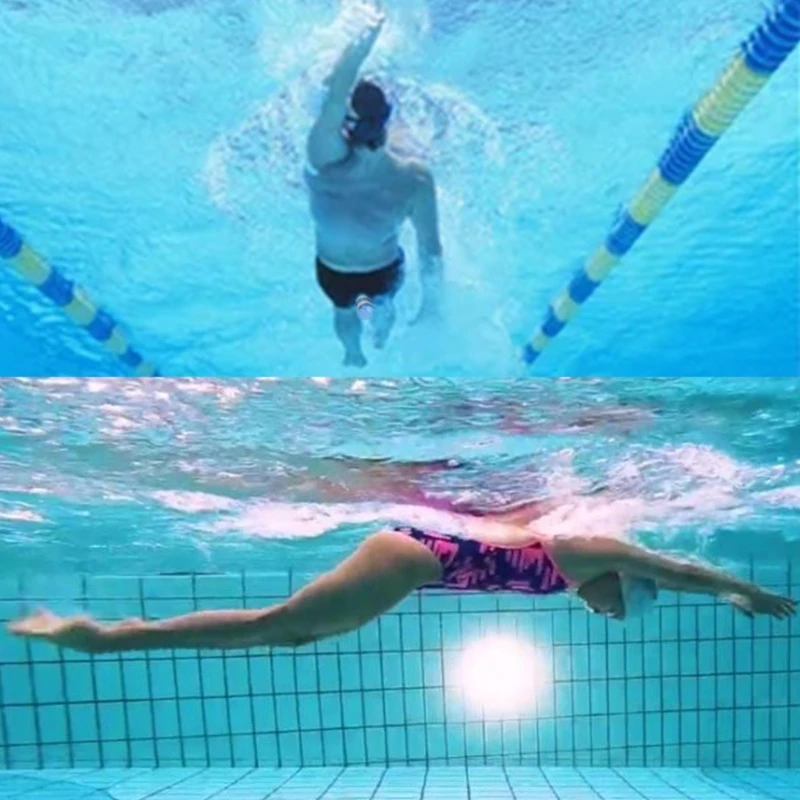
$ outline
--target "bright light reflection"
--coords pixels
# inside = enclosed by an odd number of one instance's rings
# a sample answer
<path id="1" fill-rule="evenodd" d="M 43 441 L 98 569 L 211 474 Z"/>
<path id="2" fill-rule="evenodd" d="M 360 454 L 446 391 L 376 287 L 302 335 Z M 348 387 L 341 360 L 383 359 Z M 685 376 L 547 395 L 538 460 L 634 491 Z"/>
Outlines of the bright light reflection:
<path id="1" fill-rule="evenodd" d="M 516 715 L 534 707 L 551 679 L 549 667 L 544 654 L 528 642 L 511 636 L 491 635 L 472 642 L 464 650 L 457 668 L 457 682 L 463 689 L 466 703 L 492 715 Z"/>

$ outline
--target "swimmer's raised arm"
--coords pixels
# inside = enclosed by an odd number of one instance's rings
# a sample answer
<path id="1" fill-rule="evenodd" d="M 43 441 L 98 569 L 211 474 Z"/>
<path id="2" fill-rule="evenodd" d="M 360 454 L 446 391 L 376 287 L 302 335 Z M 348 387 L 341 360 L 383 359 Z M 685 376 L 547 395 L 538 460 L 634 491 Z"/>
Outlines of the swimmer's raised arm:
<path id="1" fill-rule="evenodd" d="M 413 200 L 411 220 L 416 232 L 421 279 L 423 291 L 422 306 L 415 322 L 438 314 L 443 279 L 442 247 L 439 233 L 438 210 L 435 181 L 429 169 L 421 165 L 415 165 L 414 169 L 417 177 L 417 191 Z"/>
<path id="2" fill-rule="evenodd" d="M 379 35 L 386 17 L 376 11 L 370 11 L 367 21 L 367 26 L 358 38 L 347 46 L 337 61 L 331 73 L 324 82 L 328 90 L 321 112 L 309 135 L 307 145 L 307 156 L 310 166 L 318 170 L 345 159 L 349 151 L 342 130 L 347 112 L 348 100 L 362 66 Z"/>
<path id="3" fill-rule="evenodd" d="M 780 618 L 792 616 L 796 610 L 796 603 L 793 599 L 774 594 L 762 589 L 756 585 L 718 569 L 684 561 L 615 539 L 588 539 L 582 540 L 590 553 L 608 569 L 655 581 L 664 588 L 673 590 L 714 595 L 733 605 L 747 615 L 765 614 Z"/>

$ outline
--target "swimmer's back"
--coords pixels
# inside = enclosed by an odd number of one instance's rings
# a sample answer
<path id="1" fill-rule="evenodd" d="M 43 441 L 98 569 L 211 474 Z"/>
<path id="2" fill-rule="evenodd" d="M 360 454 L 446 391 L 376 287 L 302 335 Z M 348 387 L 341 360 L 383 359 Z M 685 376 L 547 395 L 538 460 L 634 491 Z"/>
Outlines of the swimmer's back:
<path id="1" fill-rule="evenodd" d="M 318 254 L 322 260 L 335 265 L 352 266 L 356 272 L 359 266 L 370 269 L 390 263 L 396 259 L 399 249 L 399 230 L 403 223 L 411 214 L 421 185 L 429 174 L 427 168 L 419 162 L 401 159 L 388 153 L 373 169 L 367 170 L 355 159 L 351 158 L 318 171 L 306 168 L 305 178 L 310 191 L 311 210 L 315 223 Z"/>

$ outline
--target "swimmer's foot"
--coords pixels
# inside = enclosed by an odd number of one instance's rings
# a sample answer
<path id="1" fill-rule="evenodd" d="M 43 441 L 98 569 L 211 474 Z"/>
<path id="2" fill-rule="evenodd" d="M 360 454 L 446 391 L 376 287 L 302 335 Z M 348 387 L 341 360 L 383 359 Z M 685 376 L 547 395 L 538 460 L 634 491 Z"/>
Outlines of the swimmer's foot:
<path id="1" fill-rule="evenodd" d="M 367 361 L 363 354 L 359 351 L 346 353 L 343 363 L 345 366 L 353 366 L 361 368 L 365 367 L 367 365 Z"/>

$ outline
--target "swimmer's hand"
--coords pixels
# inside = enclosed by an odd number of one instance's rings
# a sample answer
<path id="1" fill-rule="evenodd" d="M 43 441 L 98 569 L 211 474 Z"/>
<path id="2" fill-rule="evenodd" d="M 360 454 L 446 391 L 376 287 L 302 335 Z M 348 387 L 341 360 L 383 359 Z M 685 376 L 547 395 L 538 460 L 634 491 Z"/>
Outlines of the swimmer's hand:
<path id="1" fill-rule="evenodd" d="M 362 18 L 357 21 L 358 31 L 342 53 L 329 76 L 325 79 L 324 83 L 333 93 L 337 104 L 343 104 L 351 90 L 361 67 L 369 55 L 382 29 L 386 16 L 373 7 L 364 7 L 360 9 Z"/>
<path id="2" fill-rule="evenodd" d="M 375 8 L 367 7 L 363 9 L 365 27 L 360 35 L 354 44 L 359 51 L 365 55 L 370 52 L 380 34 L 386 19 L 386 15 Z"/>
<path id="3" fill-rule="evenodd" d="M 439 321 L 442 315 L 441 302 L 443 295 L 443 268 L 441 256 L 424 253 L 420 254 L 421 266 L 422 302 L 419 312 L 411 321 L 411 325 L 433 321 Z"/>
<path id="4" fill-rule="evenodd" d="M 11 623 L 8 627 L 9 633 L 29 639 L 39 639 L 69 650 L 76 650 L 82 653 L 107 653 L 115 649 L 115 634 L 123 632 L 132 633 L 143 624 L 140 619 L 132 619 L 112 625 L 102 625 L 88 616 L 60 617 L 43 609 L 29 616 Z"/>
<path id="5" fill-rule="evenodd" d="M 86 616 L 78 616 L 62 618 L 46 610 L 40 610 L 33 614 L 8 625 L 9 632 L 17 636 L 47 641 L 58 646 L 87 653 L 98 653 L 104 651 L 106 638 L 103 626 Z"/>
<path id="6" fill-rule="evenodd" d="M 746 593 L 726 595 L 722 598 L 747 616 L 751 618 L 757 615 L 767 615 L 781 620 L 796 615 L 797 602 L 791 598 L 774 594 L 758 588 L 756 588 Z"/>

